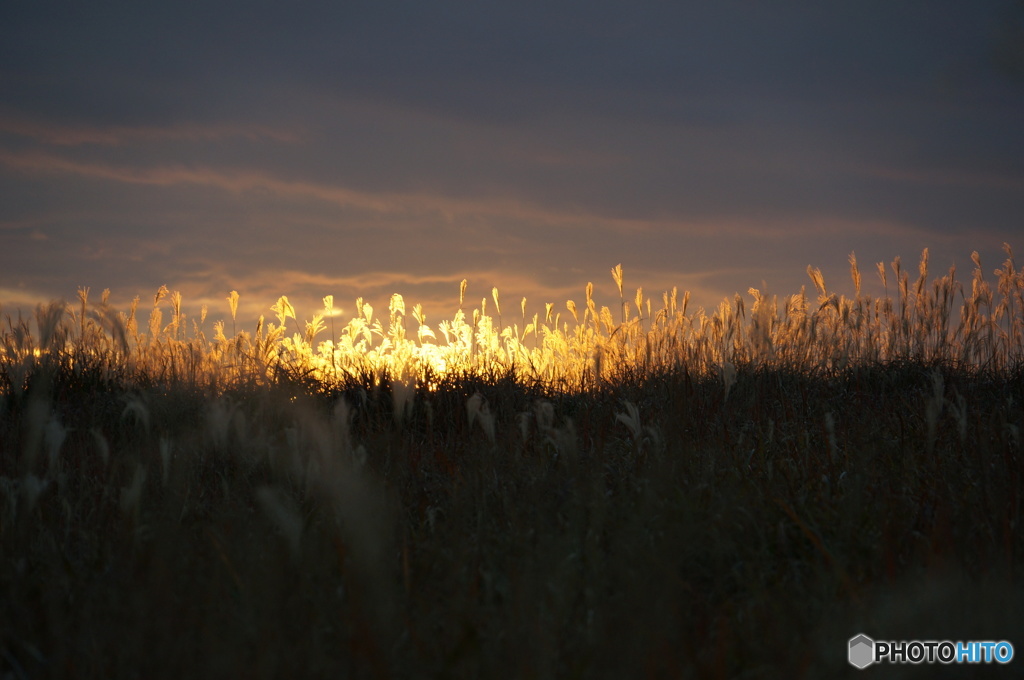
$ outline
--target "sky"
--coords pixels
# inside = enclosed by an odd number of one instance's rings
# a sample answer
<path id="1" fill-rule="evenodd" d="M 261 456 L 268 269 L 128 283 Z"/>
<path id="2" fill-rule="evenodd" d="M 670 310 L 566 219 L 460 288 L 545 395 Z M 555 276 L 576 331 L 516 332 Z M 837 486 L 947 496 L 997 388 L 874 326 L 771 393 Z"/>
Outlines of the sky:
<path id="1" fill-rule="evenodd" d="M 781 297 L 811 286 L 806 267 L 821 267 L 829 288 L 851 295 L 848 256 L 855 251 L 869 294 L 882 292 L 874 264 L 900 256 L 912 272 L 926 247 L 934 275 L 957 265 L 959 279 L 969 282 L 972 251 L 980 251 L 987 276 L 1005 260 L 1004 241 L 1024 252 L 1024 7 L 1022 0 L 917 0 L 517 1 L 173 2 L 53 2 L 9 0 L 0 5 L 0 314 L 56 298 L 75 300 L 77 288 L 111 289 L 111 302 L 122 307 L 139 294 L 144 309 L 160 285 L 182 293 L 188 310 L 207 303 L 210 323 L 228 317 L 228 291 L 241 293 L 240 321 L 265 314 L 280 295 L 288 295 L 301 319 L 313 316 L 328 293 L 347 315 L 361 295 L 383 319 L 392 292 L 423 306 L 429 324 L 451 317 L 458 306 L 459 282 L 468 278 L 467 307 L 499 288 L 502 311 L 516 317 L 524 295 L 531 314 L 548 302 L 581 301 L 591 280 L 600 304 L 618 303 L 610 268 L 622 263 L 628 299 L 640 285 L 655 300 L 674 285 L 708 309 L 751 286 Z"/>

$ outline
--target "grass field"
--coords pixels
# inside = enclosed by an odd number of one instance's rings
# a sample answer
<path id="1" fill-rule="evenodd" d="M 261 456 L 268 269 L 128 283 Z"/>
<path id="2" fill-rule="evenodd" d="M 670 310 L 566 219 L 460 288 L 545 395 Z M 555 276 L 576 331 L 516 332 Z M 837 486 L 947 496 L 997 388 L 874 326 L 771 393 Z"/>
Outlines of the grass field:
<path id="1" fill-rule="evenodd" d="M 862 294 L 859 268 L 851 257 L 854 297 L 831 294 L 818 271 L 809 269 L 814 292 L 776 300 L 753 290 L 706 313 L 672 290 L 653 300 L 623 289 L 621 267 L 611 272 L 621 297 L 614 309 L 598 308 L 591 296 L 528 317 L 526 301 L 510 314 L 497 295 L 433 327 L 395 295 L 383 324 L 363 302 L 345 325 L 326 307 L 301 325 L 285 297 L 253 331 L 235 329 L 236 293 L 228 297 L 224 323 L 184 317 L 179 295 L 160 289 L 145 320 L 137 305 L 119 312 L 81 290 L 77 303 L 40 306 L 33 319 L 7 318 L 0 359 L 0 677 L 675 678 L 988 677 L 1023 667 L 892 666 L 856 671 L 846 661 L 847 640 L 860 632 L 877 639 L 1008 640 L 1024 651 L 1021 427 L 1024 415 L 1024 275 L 1009 257 L 990 285 L 979 263 L 970 280 L 928 276 L 926 254 L 913 277 L 897 263 L 878 269 L 887 294 L 877 300 Z"/>

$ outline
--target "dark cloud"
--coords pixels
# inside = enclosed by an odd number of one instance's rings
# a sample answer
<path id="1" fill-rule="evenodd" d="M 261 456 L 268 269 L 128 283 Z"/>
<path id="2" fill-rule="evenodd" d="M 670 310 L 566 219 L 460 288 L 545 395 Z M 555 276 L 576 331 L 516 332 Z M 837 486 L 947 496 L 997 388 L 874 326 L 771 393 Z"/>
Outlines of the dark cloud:
<path id="1" fill-rule="evenodd" d="M 956 70 L 977 66 L 992 29 L 993 3 L 925 2 L 808 3 L 728 1 L 720 3 L 504 3 L 498 6 L 471 2 L 273 3 L 113 3 L 53 5 L 18 3 L 4 11 L 4 78 L 13 95 L 57 109 L 72 102 L 77 113 L 97 119 L 151 120 L 250 107 L 264 98 L 269 109 L 276 109 L 274 99 L 307 89 L 342 96 L 359 96 L 461 116 L 514 120 L 529 115 L 579 114 L 581 109 L 618 115 L 663 117 L 687 108 L 690 101 L 752 93 L 759 96 L 854 99 L 925 91 Z M 698 106 L 695 117 L 710 116 Z"/>

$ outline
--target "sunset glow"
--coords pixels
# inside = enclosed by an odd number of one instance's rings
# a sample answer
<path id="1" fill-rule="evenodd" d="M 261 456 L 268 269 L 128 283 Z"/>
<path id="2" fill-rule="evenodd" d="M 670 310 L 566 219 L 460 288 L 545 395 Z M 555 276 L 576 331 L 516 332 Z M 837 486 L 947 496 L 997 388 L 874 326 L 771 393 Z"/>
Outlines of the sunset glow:
<path id="1" fill-rule="evenodd" d="M 446 378 L 471 375 L 507 376 L 562 393 L 592 390 L 627 377 L 678 373 L 720 378 L 727 394 L 738 367 L 783 369 L 812 376 L 853 367 L 913 360 L 992 370 L 1013 367 L 1024 359 L 1024 266 L 1018 271 L 1009 245 L 994 286 L 987 281 L 978 254 L 969 283 L 953 269 L 940 276 L 929 275 L 929 253 L 925 251 L 914 273 L 899 262 L 878 263 L 876 275 L 889 294 L 877 297 L 862 293 L 863 276 L 854 255 L 850 255 L 850 278 L 857 295 L 850 297 L 830 291 L 819 268 L 807 268 L 813 291 L 778 297 L 753 288 L 708 310 L 690 305 L 690 294 L 673 289 L 652 299 L 639 287 L 634 294 L 622 286 L 625 275 L 620 265 L 611 270 L 611 280 L 621 293 L 617 306 L 598 305 L 592 296 L 594 284 L 587 284 L 579 304 L 573 298 L 528 316 L 525 297 L 518 311 L 502 315 L 497 287 L 475 307 L 465 303 L 463 283 L 457 312 L 431 325 L 419 304 L 408 307 L 402 295 L 393 294 L 386 310 L 377 310 L 360 298 L 347 322 L 330 295 L 323 298 L 323 308 L 305 314 L 282 295 L 252 329 L 237 326 L 238 292 L 227 296 L 230 321 L 216 320 L 208 331 L 207 308 L 197 321 L 184 313 L 180 293 L 160 289 L 148 309 L 136 299 L 128 312 L 109 308 L 106 292 L 98 304 L 81 288 L 78 305 L 39 305 L 34 320 L 8 321 L 2 367 L 13 375 L 23 375 L 45 356 L 73 356 L 87 346 L 93 359 L 123 365 L 143 373 L 220 389 L 235 382 L 267 382 L 289 377 L 328 386 L 372 381 L 432 389 Z"/>
<path id="2" fill-rule="evenodd" d="M 287 11 L 228 2 L 200 11 L 127 5 L 110 14 L 84 9 L 51 12 L 27 4 L 0 9 L 0 88 L 0 311 L 17 313 L 53 299 L 73 299 L 78 286 L 112 290 L 112 303 L 126 307 L 137 290 L 181 290 L 189 314 L 215 308 L 226 290 L 243 291 L 239 318 L 251 323 L 281 294 L 309 310 L 327 293 L 349 306 L 359 296 L 381 310 L 396 292 L 423 305 L 428 315 L 449 317 L 452 290 L 467 278 L 471 297 L 485 298 L 496 285 L 507 298 L 560 306 L 590 280 L 602 305 L 618 297 L 605 272 L 619 261 L 646 290 L 689 290 L 694 304 L 709 309 L 753 286 L 779 296 L 800 289 L 808 264 L 821 267 L 827 280 L 845 280 L 845 253 L 857 252 L 863 261 L 911 260 L 928 247 L 935 266 L 969 268 L 972 250 L 996 263 L 1003 241 L 1014 242 L 1024 209 L 1023 69 L 1013 27 L 1021 23 L 1021 8 L 1009 0 L 941 3 L 902 10 L 882 1 L 812 9 L 750 2 L 682 3 L 622 9 L 611 3 L 565 6 L 483 8 L 456 0 L 431 8 L 410 3 L 367 4 L 349 13 L 329 2 Z"/>
<path id="3" fill-rule="evenodd" d="M 36 2 L 0 1 L 0 677 L 665 678 L 842 677 L 882 640 L 1013 640 L 1024 608 L 1024 455 L 1024 269 L 1011 248 L 1024 245 L 1024 0 L 666 1 L 305 0 L 301 2 Z"/>

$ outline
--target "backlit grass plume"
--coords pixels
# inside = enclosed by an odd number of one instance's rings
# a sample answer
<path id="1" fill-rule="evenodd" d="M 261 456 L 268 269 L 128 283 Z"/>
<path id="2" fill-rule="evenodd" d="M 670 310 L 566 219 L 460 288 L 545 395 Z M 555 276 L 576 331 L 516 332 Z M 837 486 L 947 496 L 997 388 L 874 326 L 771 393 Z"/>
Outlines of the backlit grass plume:
<path id="1" fill-rule="evenodd" d="M 35 320 L 41 342 L 35 341 L 27 320 L 7 321 L 0 360 L 6 390 L 18 390 L 35 363 L 73 360 L 81 355 L 115 373 L 130 371 L 157 380 L 186 380 L 214 385 L 268 380 L 281 373 L 329 384 L 375 373 L 420 383 L 450 374 L 508 372 L 525 381 L 573 392 L 595 386 L 597 364 L 603 376 L 681 371 L 696 375 L 724 375 L 736 367 L 759 366 L 812 374 L 841 370 L 849 366 L 914 360 L 993 371 L 1021 363 L 1024 334 L 1024 270 L 1016 271 L 1011 248 L 1006 245 L 1007 260 L 997 272 L 994 291 L 986 279 L 977 252 L 973 257 L 975 269 L 966 289 L 954 270 L 928 281 L 928 250 L 923 252 L 914 282 L 897 257 L 891 264 L 896 284 L 891 296 L 884 264 L 877 265 L 885 293 L 880 299 L 863 294 L 855 254 L 849 257 L 855 295 L 851 298 L 830 291 L 819 268 L 807 267 L 816 297 L 811 301 L 803 290 L 780 299 L 750 288 L 750 306 L 739 294 L 710 311 L 688 311 L 689 291 L 678 305 L 676 290 L 664 293 L 656 310 L 638 287 L 633 307 L 624 297 L 622 265 L 610 270 L 622 304 L 618 324 L 609 308 L 596 306 L 592 284 L 586 284 L 583 314 L 571 299 L 566 302 L 571 324 L 545 303 L 546 313 L 528 323 L 524 298 L 521 323 L 502 325 L 497 287 L 491 291 L 497 319 L 490 315 L 485 297 L 478 308 L 464 311 L 466 280 L 459 285 L 459 311 L 434 327 L 427 324 L 420 304 L 414 307 L 415 333 L 406 334 L 406 304 L 399 293 L 391 297 L 387 328 L 361 299 L 356 301 L 355 315 L 337 331 L 332 295 L 324 296 L 324 308 L 292 333 L 286 325 L 299 314 L 284 295 L 270 307 L 278 323 L 258 323 L 253 332 L 235 330 L 239 294 L 233 290 L 228 297 L 233 336 L 225 336 L 223 322 L 216 322 L 212 340 L 194 323 L 190 333 L 181 310 L 181 295 L 162 286 L 155 296 L 146 334 L 138 334 L 134 305 L 128 314 L 116 314 L 88 303 L 88 288 L 79 290 L 79 307 L 63 320 L 59 303 L 39 307 Z M 161 303 L 169 294 L 172 304 L 170 324 L 164 325 Z M 323 339 L 325 314 L 330 318 L 330 338 Z"/>

